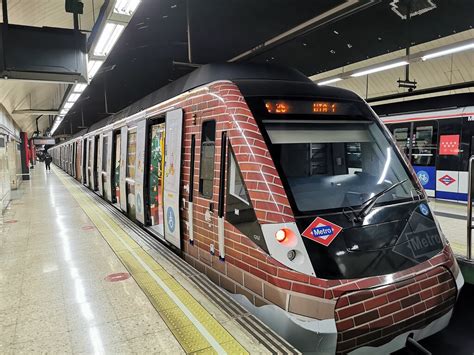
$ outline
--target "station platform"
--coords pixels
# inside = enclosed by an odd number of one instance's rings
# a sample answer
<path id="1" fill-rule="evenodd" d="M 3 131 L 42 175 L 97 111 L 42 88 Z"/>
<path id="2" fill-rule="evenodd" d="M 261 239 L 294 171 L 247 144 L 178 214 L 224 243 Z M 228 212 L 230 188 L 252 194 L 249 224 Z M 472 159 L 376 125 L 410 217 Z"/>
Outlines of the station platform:
<path id="1" fill-rule="evenodd" d="M 123 215 L 73 179 L 55 167 L 48 173 L 40 163 L 32 172 L 31 180 L 22 184 L 6 212 L 0 232 L 0 353 L 172 353 L 266 354 L 275 353 L 298 353 L 298 351 L 235 302 L 223 291 L 169 250 L 132 223 Z"/>
<path id="2" fill-rule="evenodd" d="M 464 203 L 457 203 L 436 199 L 432 199 L 429 203 L 435 214 L 444 234 L 449 241 L 453 251 L 456 255 L 465 257 L 467 253 L 467 205 Z"/>

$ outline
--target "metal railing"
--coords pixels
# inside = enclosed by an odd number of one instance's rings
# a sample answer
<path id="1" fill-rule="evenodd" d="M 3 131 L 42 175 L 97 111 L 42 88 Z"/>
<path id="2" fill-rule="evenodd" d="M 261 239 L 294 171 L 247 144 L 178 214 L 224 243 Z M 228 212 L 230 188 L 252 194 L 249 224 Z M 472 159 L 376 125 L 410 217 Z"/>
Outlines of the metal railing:
<path id="1" fill-rule="evenodd" d="M 467 259 L 472 260 L 472 232 L 473 228 L 472 221 L 472 198 L 473 176 L 473 168 L 474 156 L 470 156 L 468 168 L 469 169 L 468 180 L 467 215 Z"/>

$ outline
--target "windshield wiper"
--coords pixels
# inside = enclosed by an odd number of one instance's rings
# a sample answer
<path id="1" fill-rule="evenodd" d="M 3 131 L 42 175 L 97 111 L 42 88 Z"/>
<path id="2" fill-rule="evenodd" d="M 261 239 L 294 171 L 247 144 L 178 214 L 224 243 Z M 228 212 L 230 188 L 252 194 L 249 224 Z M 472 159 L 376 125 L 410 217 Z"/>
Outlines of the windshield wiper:
<path id="1" fill-rule="evenodd" d="M 362 222 L 363 218 L 368 214 L 375 204 L 378 199 L 396 187 L 403 184 L 404 183 L 410 179 L 407 178 L 392 185 L 371 197 L 362 204 L 363 207 L 357 215 L 356 213 L 355 220 L 358 222 Z"/>

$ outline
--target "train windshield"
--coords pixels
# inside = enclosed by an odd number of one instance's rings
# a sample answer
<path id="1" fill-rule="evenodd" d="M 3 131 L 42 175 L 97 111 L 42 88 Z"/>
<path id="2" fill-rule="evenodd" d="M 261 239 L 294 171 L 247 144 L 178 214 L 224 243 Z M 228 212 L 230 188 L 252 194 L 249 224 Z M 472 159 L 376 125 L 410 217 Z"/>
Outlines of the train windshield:
<path id="1" fill-rule="evenodd" d="M 264 120 L 266 131 L 270 139 L 272 155 L 291 191 L 291 195 L 299 212 L 305 212 L 359 207 L 371 197 L 397 183 L 401 183 L 377 199 L 377 204 L 387 204 L 411 199 L 415 189 L 402 163 L 378 125 L 372 121 L 348 120 L 344 121 L 306 120 L 292 121 Z"/>

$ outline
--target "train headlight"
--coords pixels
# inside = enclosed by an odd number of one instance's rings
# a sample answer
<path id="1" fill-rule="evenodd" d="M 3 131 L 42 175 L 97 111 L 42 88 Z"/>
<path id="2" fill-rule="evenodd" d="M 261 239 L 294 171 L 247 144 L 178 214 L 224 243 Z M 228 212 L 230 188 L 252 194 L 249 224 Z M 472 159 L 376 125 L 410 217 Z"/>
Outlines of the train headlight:
<path id="1" fill-rule="evenodd" d="M 287 233 L 285 229 L 280 229 L 275 233 L 275 237 L 278 242 L 283 243 L 287 238 Z"/>

